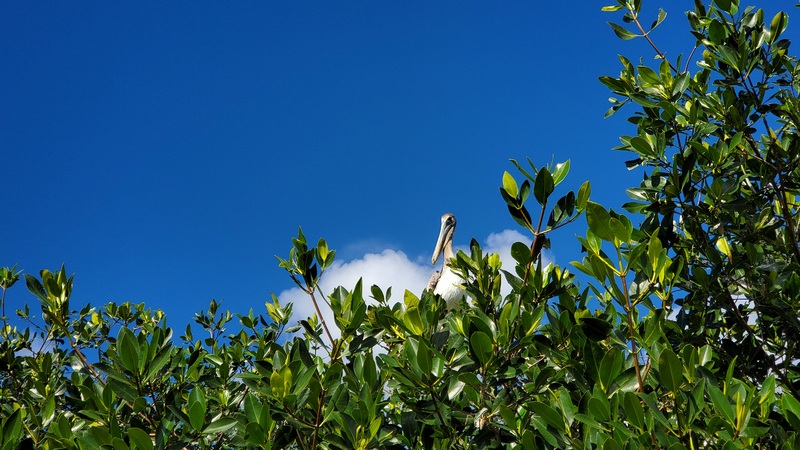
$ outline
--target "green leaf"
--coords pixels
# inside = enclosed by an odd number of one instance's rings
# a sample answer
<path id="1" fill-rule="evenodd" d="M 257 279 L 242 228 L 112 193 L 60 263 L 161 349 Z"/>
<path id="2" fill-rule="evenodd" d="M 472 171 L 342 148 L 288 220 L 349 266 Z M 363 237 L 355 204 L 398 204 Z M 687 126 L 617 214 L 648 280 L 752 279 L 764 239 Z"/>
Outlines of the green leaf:
<path id="1" fill-rule="evenodd" d="M 554 171 L 552 175 L 554 185 L 556 186 L 562 182 L 568 174 L 570 169 L 570 160 L 565 161 L 565 162 L 557 164 Z"/>
<path id="2" fill-rule="evenodd" d="M 644 411 L 639 397 L 634 392 L 625 392 L 623 399 L 623 405 L 625 412 L 625 417 L 632 425 L 640 430 L 644 427 Z"/>
<path id="3" fill-rule="evenodd" d="M 415 294 L 408 290 L 405 290 L 404 293 L 403 304 L 408 308 L 416 308 L 419 304 L 419 298 Z"/>
<path id="4" fill-rule="evenodd" d="M 264 448 L 264 444 L 266 443 L 267 436 L 260 424 L 253 422 L 248 422 L 245 428 L 244 435 L 246 436 L 247 442 L 256 446 L 256 448 Z"/>
<path id="5" fill-rule="evenodd" d="M 223 433 L 229 430 L 235 426 L 238 422 L 232 418 L 225 417 L 214 420 L 203 430 L 203 434 L 212 434 Z"/>
<path id="6" fill-rule="evenodd" d="M 591 190 L 590 181 L 585 181 L 581 186 L 578 191 L 577 199 L 576 202 L 576 206 L 579 211 L 585 210 L 587 204 L 590 196 Z"/>
<path id="7" fill-rule="evenodd" d="M 559 199 L 551 212 L 547 225 L 550 229 L 558 225 L 565 220 L 569 219 L 574 214 L 575 208 L 575 197 L 574 192 L 570 191 L 567 195 Z"/>
<path id="8" fill-rule="evenodd" d="M 131 445 L 131 450 L 153 450 L 154 448 L 153 442 L 151 437 L 144 430 L 135 427 L 131 427 L 128 431 L 128 435 L 130 439 Z"/>
<path id="9" fill-rule="evenodd" d="M 513 411 L 507 406 L 503 404 L 498 405 L 498 411 L 505 424 L 512 428 L 517 424 L 517 418 L 515 412 Z"/>
<path id="10" fill-rule="evenodd" d="M 689 86 L 691 81 L 691 77 L 689 72 L 685 72 L 678 75 L 673 82 L 672 93 L 673 98 L 679 98 L 679 95 L 686 91 Z"/>
<path id="11" fill-rule="evenodd" d="M 683 365 L 675 353 L 669 348 L 665 348 L 659 357 L 659 369 L 660 379 L 665 388 L 672 392 L 677 392 L 682 384 Z"/>
<path id="12" fill-rule="evenodd" d="M 122 327 L 119 332 L 117 339 L 117 352 L 120 358 L 123 367 L 138 377 L 139 373 L 139 367 L 140 355 L 136 338 L 128 328 Z"/>
<path id="13" fill-rule="evenodd" d="M 41 415 L 42 422 L 45 423 L 51 422 L 55 416 L 55 397 L 51 395 L 52 396 L 48 396 L 42 409 L 39 414 Z"/>
<path id="14" fill-rule="evenodd" d="M 618 376 L 622 368 L 623 358 L 621 351 L 616 348 L 611 348 L 606 352 L 601 361 L 599 368 L 599 378 L 604 391 L 608 392 L 613 382 Z"/>
<path id="15" fill-rule="evenodd" d="M 2 436 L 0 436 L 0 443 L 5 443 L 2 450 L 9 449 L 16 449 L 18 444 L 22 439 L 23 434 L 22 431 L 22 426 L 21 409 L 15 409 L 10 415 L 4 418 L 2 428 Z"/>
<path id="16" fill-rule="evenodd" d="M 190 424 L 196 431 L 202 431 L 205 422 L 206 408 L 207 407 L 206 400 L 201 388 L 195 387 L 192 391 L 189 396 L 188 409 L 188 413 Z"/>
<path id="17" fill-rule="evenodd" d="M 316 250 L 317 262 L 320 266 L 324 267 L 327 258 L 329 253 L 329 250 L 326 242 L 323 238 L 319 238 Z"/>
<path id="18" fill-rule="evenodd" d="M 511 247 L 511 255 L 514 260 L 519 264 L 527 266 L 531 261 L 531 253 L 530 248 L 526 245 L 520 242 L 514 242 Z"/>
<path id="19" fill-rule="evenodd" d="M 524 204 L 529 196 L 531 189 L 529 180 L 525 179 L 527 180 L 524 180 L 520 187 L 519 200 L 520 205 Z"/>
<path id="20" fill-rule="evenodd" d="M 529 230 L 533 231 L 533 227 L 531 218 L 530 214 L 524 206 L 520 208 L 516 208 L 509 205 L 508 208 L 509 212 L 514 220 L 519 224 L 525 228 Z"/>
<path id="21" fill-rule="evenodd" d="M 716 45 L 719 45 L 723 43 L 727 37 L 728 33 L 724 25 L 720 22 L 715 20 L 710 22 L 708 26 L 708 37 L 711 42 Z"/>
<path id="22" fill-rule="evenodd" d="M 707 388 L 709 395 L 716 410 L 721 413 L 728 423 L 732 426 L 735 424 L 735 417 L 733 408 L 728 398 L 720 389 L 708 383 Z"/>
<path id="23" fill-rule="evenodd" d="M 513 177 L 509 172 L 505 171 L 502 178 L 503 188 L 508 195 L 514 198 L 518 196 L 519 192 L 517 183 Z"/>
<path id="24" fill-rule="evenodd" d="M 604 422 L 610 420 L 610 405 L 605 394 L 599 393 L 601 394 L 595 393 L 596 394 L 589 398 L 587 406 L 592 418 L 600 422 Z"/>
<path id="25" fill-rule="evenodd" d="M 447 393 L 448 400 L 452 400 L 460 394 L 463 390 L 466 384 L 466 383 L 458 378 L 454 377 L 450 379 L 450 384 Z"/>
<path id="26" fill-rule="evenodd" d="M 738 10 L 737 6 L 738 2 L 737 0 L 714 0 L 713 3 L 717 5 L 719 9 L 730 14 L 735 14 Z"/>
<path id="27" fill-rule="evenodd" d="M 534 178 L 529 172 L 525 170 L 521 164 L 514 159 L 510 159 L 510 162 L 528 179 L 532 181 Z M 535 167 L 530 159 L 531 158 L 527 158 L 528 161 L 531 166 L 534 170 L 535 173 L 536 171 Z"/>
<path id="28" fill-rule="evenodd" d="M 601 239 L 611 242 L 613 242 L 615 237 L 614 232 L 610 225 L 611 217 L 607 210 L 599 204 L 592 202 L 588 202 L 586 210 L 587 224 L 592 232 Z"/>
<path id="29" fill-rule="evenodd" d="M 490 337 L 485 333 L 481 331 L 475 331 L 470 338 L 470 345 L 474 354 L 482 366 L 485 366 L 486 364 L 491 358 L 493 354 L 492 342 Z"/>
<path id="30" fill-rule="evenodd" d="M 598 341 L 605 339 L 610 335 L 614 328 L 612 324 L 605 320 L 594 317 L 586 317 L 582 318 L 579 318 L 578 321 L 584 334 L 591 340 Z"/>
<path id="31" fill-rule="evenodd" d="M 156 354 L 154 358 L 147 366 L 147 370 L 144 379 L 146 381 L 151 380 L 156 377 L 159 372 L 170 360 L 172 355 L 171 349 L 174 347 L 166 346 Z"/>
<path id="32" fill-rule="evenodd" d="M 532 402 L 529 407 L 538 415 L 542 417 L 547 424 L 553 427 L 560 432 L 565 431 L 565 426 L 562 415 L 553 408 L 541 402 Z"/>
<path id="33" fill-rule="evenodd" d="M 789 412 L 793 414 L 798 419 L 800 419 L 800 402 L 789 393 L 783 393 L 781 396 L 781 407 L 784 412 Z"/>
<path id="34" fill-rule="evenodd" d="M 611 22 L 607 22 L 611 27 L 616 35 L 620 38 L 624 40 L 628 40 L 636 38 L 641 36 L 629 31 L 623 27 L 617 24 Z"/>
<path id="35" fill-rule="evenodd" d="M 409 331 L 414 334 L 418 336 L 422 334 L 423 330 L 422 320 L 419 309 L 415 306 L 410 308 L 406 310 L 405 314 L 403 314 L 403 322 Z"/>
<path id="36" fill-rule="evenodd" d="M 535 180 L 533 189 L 535 198 L 536 198 L 540 205 L 545 205 L 549 197 L 552 193 L 554 189 L 554 181 L 552 176 L 548 170 L 543 167 L 538 173 Z"/>
<path id="37" fill-rule="evenodd" d="M 727 256 L 729 261 L 733 262 L 733 256 L 728 241 L 724 236 L 720 236 L 717 240 L 715 244 L 718 250 L 723 253 Z"/>
<path id="38" fill-rule="evenodd" d="M 244 411 L 248 422 L 257 422 L 260 416 L 262 409 L 262 405 L 259 401 L 256 396 L 248 392 L 244 399 Z"/>
<path id="39" fill-rule="evenodd" d="M 270 385 L 273 394 L 276 398 L 281 399 L 288 395 L 291 391 L 293 379 L 293 375 L 288 364 L 287 364 L 272 373 L 270 377 Z"/>
<path id="40" fill-rule="evenodd" d="M 648 140 L 639 136 L 636 136 L 630 139 L 630 145 L 637 154 L 645 158 L 652 157 L 656 156 L 655 152 L 652 146 Z"/>
<path id="41" fill-rule="evenodd" d="M 780 10 L 773 18 L 770 25 L 770 33 L 769 42 L 770 44 L 777 41 L 778 37 L 783 33 L 786 28 L 788 24 L 788 15 L 784 12 Z"/>
<path id="42" fill-rule="evenodd" d="M 602 76 L 598 78 L 600 82 L 610 89 L 616 93 L 623 94 L 627 95 L 629 93 L 633 90 L 633 86 L 632 86 L 624 80 L 608 76 Z"/>
<path id="43" fill-rule="evenodd" d="M 666 19 L 667 15 L 666 11 L 662 8 L 659 8 L 659 10 L 656 21 L 655 20 L 650 29 L 651 31 L 654 29 L 659 25 Z"/>
<path id="44" fill-rule="evenodd" d="M 663 249 L 660 239 L 658 239 L 658 233 L 654 232 L 651 237 L 648 243 L 648 258 L 651 269 L 654 273 L 658 271 L 659 264 Z"/>
<path id="45" fill-rule="evenodd" d="M 424 339 L 420 339 L 418 344 L 416 356 L 416 362 L 417 366 L 424 377 L 430 377 L 432 373 L 432 357 L 431 350 Z"/>
<path id="46" fill-rule="evenodd" d="M 24 274 L 28 290 L 43 302 L 47 302 L 48 298 L 43 286 L 39 280 L 35 277 L 29 274 Z"/>
<path id="47" fill-rule="evenodd" d="M 657 73 L 652 69 L 646 66 L 638 66 L 637 68 L 639 77 L 642 85 L 661 85 L 662 81 Z"/>
<path id="48" fill-rule="evenodd" d="M 742 72 L 742 68 L 740 63 L 739 54 L 737 53 L 731 48 L 725 45 L 717 46 L 717 50 L 722 61 L 738 72 Z"/>
<path id="49" fill-rule="evenodd" d="M 116 395 L 130 403 L 133 403 L 139 396 L 136 390 L 129 382 L 120 380 L 116 378 L 108 378 L 106 389 L 109 389 L 116 394 Z"/>
<path id="50" fill-rule="evenodd" d="M 611 217 L 608 224 L 611 229 L 613 233 L 615 243 L 616 242 L 629 243 L 631 236 L 631 228 L 627 227 L 625 222 L 619 218 L 615 217 Z"/>

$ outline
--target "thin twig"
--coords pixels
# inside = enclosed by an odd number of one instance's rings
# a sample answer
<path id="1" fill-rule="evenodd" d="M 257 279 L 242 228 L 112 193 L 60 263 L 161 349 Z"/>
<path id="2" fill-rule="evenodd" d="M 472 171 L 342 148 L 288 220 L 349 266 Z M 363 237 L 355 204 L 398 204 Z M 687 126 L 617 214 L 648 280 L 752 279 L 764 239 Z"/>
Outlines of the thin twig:
<path id="1" fill-rule="evenodd" d="M 672 71 L 676 73 L 679 73 L 672 63 L 667 60 L 666 56 L 656 45 L 649 36 L 649 32 L 645 31 L 639 20 L 638 15 L 635 10 L 629 7 L 629 11 L 634 22 L 644 37 L 661 59 L 667 62 Z"/>
<path id="2" fill-rule="evenodd" d="M 622 285 L 622 291 L 624 294 L 626 303 L 625 307 L 629 331 L 629 338 L 631 342 L 631 348 L 633 359 L 633 361 L 639 387 L 638 392 L 644 392 L 644 381 L 641 372 L 638 356 L 638 348 L 635 335 L 635 328 L 632 315 L 633 315 L 633 309 L 628 292 L 627 280 L 623 273 L 620 277 Z M 621 255 L 617 255 L 621 258 Z"/>
<path id="3" fill-rule="evenodd" d="M 332 346 L 335 344 L 334 340 L 330 331 L 329 330 L 325 320 L 318 305 L 318 303 L 314 294 L 313 288 L 308 294 L 310 295 L 311 299 L 321 323 L 330 341 Z"/>

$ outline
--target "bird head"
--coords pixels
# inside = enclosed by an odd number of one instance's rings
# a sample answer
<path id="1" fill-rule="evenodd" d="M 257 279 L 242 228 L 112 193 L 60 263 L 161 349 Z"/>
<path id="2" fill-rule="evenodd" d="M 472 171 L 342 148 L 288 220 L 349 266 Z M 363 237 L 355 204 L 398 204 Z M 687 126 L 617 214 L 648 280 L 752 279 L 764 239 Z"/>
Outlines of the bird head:
<path id="1" fill-rule="evenodd" d="M 445 258 L 453 256 L 446 253 L 452 253 L 452 240 L 456 225 L 456 219 L 454 215 L 450 213 L 446 213 L 441 218 L 441 225 L 438 238 L 432 257 L 432 265 L 434 265 L 442 252 L 445 252 Z"/>

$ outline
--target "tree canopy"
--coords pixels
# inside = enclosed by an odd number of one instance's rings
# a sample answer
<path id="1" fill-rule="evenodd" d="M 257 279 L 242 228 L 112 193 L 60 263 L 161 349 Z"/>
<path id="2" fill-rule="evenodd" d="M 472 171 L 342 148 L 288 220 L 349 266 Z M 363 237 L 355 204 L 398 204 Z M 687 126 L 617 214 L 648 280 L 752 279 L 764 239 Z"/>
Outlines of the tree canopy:
<path id="1" fill-rule="evenodd" d="M 391 288 L 353 286 L 322 293 L 317 285 L 336 258 L 324 239 L 310 242 L 300 230 L 281 266 L 317 307 L 334 311 L 333 324 L 317 316 L 297 317 L 273 295 L 263 314 L 222 312 L 215 301 L 195 318 L 205 337 L 195 337 L 191 325 L 177 338 L 161 312 L 143 304 L 76 305 L 71 296 L 73 277 L 64 269 L 23 275 L 28 289 L 38 300 L 40 316 L 27 305 L 16 312 L 24 327 L 7 318 L 5 304 L 21 274 L 15 266 L 0 269 L 2 324 L 0 346 L 0 449 L 311 448 L 514 448 L 691 449 L 800 448 L 800 293 L 800 221 L 799 72 L 783 33 L 789 21 L 785 11 L 768 18 L 761 9 L 740 6 L 737 0 L 696 1 L 686 17 L 695 46 L 682 55 L 668 59 L 649 35 L 666 17 L 664 11 L 645 10 L 640 0 L 619 0 L 603 9 L 618 18 L 610 27 L 622 40 L 646 39 L 657 58 L 650 65 L 620 56 L 621 73 L 599 78 L 614 94 L 608 116 L 625 112 L 632 128 L 616 150 L 630 153 L 628 165 L 644 174 L 641 182 L 627 191 L 632 200 L 616 211 L 592 201 L 590 183 L 569 182 L 570 162 L 540 166 L 534 160 L 512 161 L 513 171 L 502 174 L 500 192 L 512 218 L 531 238 L 512 247 L 515 267 L 501 267 L 499 256 L 485 253 L 473 239 L 468 252 L 458 252 L 451 265 L 464 276 L 467 298 L 453 311 L 429 291 L 392 296 Z M 541 262 L 551 231 L 568 226 L 578 234 L 584 257 L 566 267 Z"/>

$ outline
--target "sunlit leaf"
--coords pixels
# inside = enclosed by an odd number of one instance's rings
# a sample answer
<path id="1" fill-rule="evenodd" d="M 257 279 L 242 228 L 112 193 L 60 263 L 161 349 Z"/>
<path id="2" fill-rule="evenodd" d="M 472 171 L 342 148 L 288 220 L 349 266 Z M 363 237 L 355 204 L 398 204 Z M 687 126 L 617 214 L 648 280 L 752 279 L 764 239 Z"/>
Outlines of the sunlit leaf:
<path id="1" fill-rule="evenodd" d="M 589 229 L 597 236 L 606 241 L 613 241 L 615 237 L 614 232 L 610 225 L 611 217 L 606 209 L 597 203 L 589 202 L 586 209 L 586 216 Z"/>
<path id="2" fill-rule="evenodd" d="M 781 11 L 775 15 L 771 21 L 769 29 L 770 33 L 769 42 L 771 43 L 777 41 L 780 36 L 786 28 L 788 24 L 788 16 L 785 12 Z"/>
<path id="3" fill-rule="evenodd" d="M 570 168 L 570 160 L 566 160 L 565 162 L 556 164 L 555 169 L 552 175 L 554 185 L 558 185 L 565 179 L 569 172 Z"/>
<path id="4" fill-rule="evenodd" d="M 617 24 L 610 22 L 608 22 L 615 34 L 620 38 L 624 40 L 628 40 L 633 39 L 641 36 L 636 34 L 629 31 L 623 27 Z"/>
<path id="5" fill-rule="evenodd" d="M 237 423 L 236 419 L 224 417 L 215 420 L 210 423 L 203 431 L 204 434 L 212 434 L 223 433 L 234 427 Z"/>
<path id="6" fill-rule="evenodd" d="M 509 172 L 505 171 L 502 178 L 503 188 L 508 195 L 514 198 L 518 196 L 519 192 L 517 183 L 513 177 Z"/>

